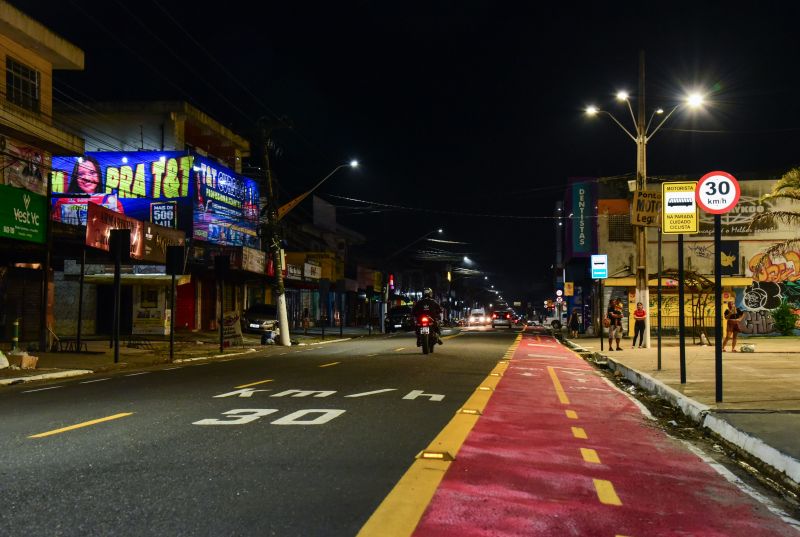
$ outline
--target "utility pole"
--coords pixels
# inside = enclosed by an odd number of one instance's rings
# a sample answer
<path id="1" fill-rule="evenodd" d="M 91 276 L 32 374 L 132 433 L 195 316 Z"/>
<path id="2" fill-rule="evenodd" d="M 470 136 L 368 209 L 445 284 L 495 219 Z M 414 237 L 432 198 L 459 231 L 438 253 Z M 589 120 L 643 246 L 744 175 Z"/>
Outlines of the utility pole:
<path id="1" fill-rule="evenodd" d="M 262 240 L 268 240 L 275 273 L 278 319 L 280 331 L 280 344 L 284 346 L 291 346 L 283 273 L 283 258 L 281 250 L 281 239 L 278 224 L 277 202 L 270 162 L 268 142 L 271 131 L 276 125 L 267 121 L 262 118 L 261 122 L 264 148 L 264 159 L 268 189 L 268 199 L 267 206 L 262 209 L 262 214 L 266 211 L 268 220 L 267 233 L 262 233 Z M 283 121 L 277 126 L 284 126 Z"/>
<path id="2" fill-rule="evenodd" d="M 638 106 L 636 137 L 637 153 L 637 163 L 636 190 L 643 193 L 646 189 L 646 151 L 647 135 L 645 121 L 645 55 L 643 49 L 639 55 L 639 73 Z M 638 299 L 649 312 L 649 284 L 647 266 L 647 228 L 643 226 L 634 226 L 636 259 L 636 294 Z M 645 316 L 644 344 L 646 348 L 650 348 L 650 315 Z"/>

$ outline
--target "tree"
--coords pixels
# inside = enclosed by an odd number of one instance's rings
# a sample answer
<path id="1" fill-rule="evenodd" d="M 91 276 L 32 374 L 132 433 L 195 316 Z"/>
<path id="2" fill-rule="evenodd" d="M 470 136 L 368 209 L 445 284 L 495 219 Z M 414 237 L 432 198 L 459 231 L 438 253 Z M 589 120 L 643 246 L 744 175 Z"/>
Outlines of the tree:
<path id="1" fill-rule="evenodd" d="M 785 336 L 792 336 L 799 316 L 795 313 L 785 299 L 778 308 L 770 311 L 773 318 L 775 329 Z"/>
<path id="2" fill-rule="evenodd" d="M 763 196 L 761 201 L 778 200 L 800 201 L 800 168 L 793 168 L 785 173 L 774 186 L 772 192 Z M 781 210 L 783 211 L 767 211 L 755 216 L 750 226 L 752 230 L 760 225 L 776 226 L 776 221 L 796 227 L 800 226 L 800 211 Z M 773 255 L 782 255 L 800 245 L 800 236 L 775 243 L 763 252 L 759 265 Z"/>

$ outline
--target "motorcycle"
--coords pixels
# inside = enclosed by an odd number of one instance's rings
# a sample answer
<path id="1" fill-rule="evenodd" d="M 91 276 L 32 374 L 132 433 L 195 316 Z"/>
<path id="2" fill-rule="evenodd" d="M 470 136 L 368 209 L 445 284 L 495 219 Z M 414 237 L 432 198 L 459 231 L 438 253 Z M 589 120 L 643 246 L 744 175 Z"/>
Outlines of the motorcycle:
<path id="1" fill-rule="evenodd" d="M 418 344 L 422 349 L 423 354 L 434 353 L 434 347 L 437 342 L 436 325 L 436 321 L 429 316 L 423 314 L 418 317 L 416 321 Z"/>

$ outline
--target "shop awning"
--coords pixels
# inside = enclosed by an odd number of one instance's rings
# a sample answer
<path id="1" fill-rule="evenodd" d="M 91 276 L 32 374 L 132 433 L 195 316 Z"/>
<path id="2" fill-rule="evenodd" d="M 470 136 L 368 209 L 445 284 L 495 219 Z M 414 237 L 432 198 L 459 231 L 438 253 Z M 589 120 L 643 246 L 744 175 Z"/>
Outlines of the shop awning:
<path id="1" fill-rule="evenodd" d="M 169 286 L 171 283 L 171 276 L 166 274 L 121 274 L 121 285 Z M 100 274 L 86 275 L 84 281 L 87 283 L 101 285 L 113 285 L 114 281 L 114 273 Z M 191 275 L 178 275 L 176 278 L 176 285 L 182 285 L 191 282 Z"/>

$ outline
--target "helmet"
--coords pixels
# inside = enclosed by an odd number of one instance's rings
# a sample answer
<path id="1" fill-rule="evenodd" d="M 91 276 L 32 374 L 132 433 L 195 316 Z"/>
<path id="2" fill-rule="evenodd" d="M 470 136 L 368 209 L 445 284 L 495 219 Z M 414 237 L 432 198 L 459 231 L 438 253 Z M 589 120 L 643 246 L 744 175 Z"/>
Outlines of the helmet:
<path id="1" fill-rule="evenodd" d="M 432 298 L 433 294 L 433 292 L 431 288 L 427 287 L 423 289 L 423 297 L 426 298 Z"/>

